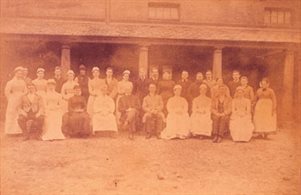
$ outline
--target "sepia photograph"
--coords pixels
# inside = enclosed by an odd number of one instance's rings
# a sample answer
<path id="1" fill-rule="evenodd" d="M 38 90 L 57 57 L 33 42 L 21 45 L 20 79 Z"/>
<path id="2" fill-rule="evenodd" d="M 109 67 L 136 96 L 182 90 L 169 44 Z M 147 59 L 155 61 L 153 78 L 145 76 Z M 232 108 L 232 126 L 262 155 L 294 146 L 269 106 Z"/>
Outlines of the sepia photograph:
<path id="1" fill-rule="evenodd" d="M 301 195 L 301 0 L 0 0 L 0 195 Z"/>

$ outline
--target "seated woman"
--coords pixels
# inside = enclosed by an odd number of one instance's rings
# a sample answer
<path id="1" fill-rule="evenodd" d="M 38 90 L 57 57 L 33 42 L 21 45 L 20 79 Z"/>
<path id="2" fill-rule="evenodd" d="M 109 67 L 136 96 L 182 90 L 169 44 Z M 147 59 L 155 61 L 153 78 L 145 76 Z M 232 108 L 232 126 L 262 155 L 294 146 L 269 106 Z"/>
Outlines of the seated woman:
<path id="1" fill-rule="evenodd" d="M 200 136 L 200 138 L 203 138 L 203 136 L 211 136 L 212 130 L 211 109 L 211 100 L 210 98 L 206 96 L 207 91 L 207 87 L 208 88 L 206 84 L 201 84 L 199 88 L 200 94 L 199 96 L 193 99 L 192 105 L 191 126 L 191 132 L 193 136 Z"/>
<path id="2" fill-rule="evenodd" d="M 231 105 L 232 98 L 230 97 L 229 92 L 227 87 L 223 85 L 219 86 L 219 87 L 215 97 L 213 98 L 212 99 L 212 108 L 211 108 L 213 124 L 213 133 L 212 131 L 213 137 L 213 142 L 215 143 L 219 143 L 221 142 L 224 135 L 228 128 L 229 120 L 232 108 Z"/>
<path id="3" fill-rule="evenodd" d="M 81 89 L 79 85 L 78 84 L 73 87 L 74 92 L 74 96 L 69 99 L 68 102 L 68 112 L 66 112 L 63 116 L 62 126 L 62 130 L 65 135 L 65 136 L 72 137 L 80 137 L 85 138 L 91 135 L 90 120 L 89 114 L 87 112 L 87 104 L 85 98 L 86 97 L 81 96 Z"/>
<path id="4" fill-rule="evenodd" d="M 182 97 L 181 96 L 182 87 L 180 85 L 176 85 L 175 87 L 174 85 L 174 96 L 169 99 L 167 103 L 167 109 L 168 113 L 166 121 L 166 128 L 162 131 L 161 136 L 162 139 L 170 139 L 177 138 L 184 139 L 188 137 L 190 133 L 190 121 L 188 113 L 188 103 L 186 99 Z"/>
<path id="5" fill-rule="evenodd" d="M 61 94 L 60 94 L 55 91 L 56 85 L 56 81 L 53 79 L 49 79 L 47 82 L 47 90 L 44 98 L 45 112 L 45 113 L 44 134 L 42 136 L 42 140 L 56 140 L 65 139 L 61 129 L 62 125 L 62 98 Z"/>
<path id="6" fill-rule="evenodd" d="M 233 141 L 239 141 L 248 142 L 251 138 L 253 133 L 254 127 L 253 122 L 252 124 L 251 107 L 251 101 L 247 98 L 244 97 L 244 88 L 242 87 L 237 87 L 236 90 L 234 97 L 235 97 L 232 102 L 232 111 L 230 123 L 230 131 Z"/>
<path id="7" fill-rule="evenodd" d="M 93 116 L 92 120 L 93 132 L 112 133 L 117 133 L 118 129 L 117 128 L 116 120 L 114 114 L 115 109 L 115 105 L 114 101 L 111 97 L 107 95 L 107 85 L 103 85 L 100 89 L 100 90 L 94 92 L 98 95 L 94 98 L 93 107 Z"/>

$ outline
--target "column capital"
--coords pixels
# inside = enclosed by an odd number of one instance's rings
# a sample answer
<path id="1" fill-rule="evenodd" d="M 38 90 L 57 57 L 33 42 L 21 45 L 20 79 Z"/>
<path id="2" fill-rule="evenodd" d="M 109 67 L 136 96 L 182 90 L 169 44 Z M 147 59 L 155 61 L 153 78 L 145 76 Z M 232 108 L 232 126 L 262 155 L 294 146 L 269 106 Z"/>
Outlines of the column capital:
<path id="1" fill-rule="evenodd" d="M 284 50 L 286 55 L 293 55 L 295 51 L 296 50 L 290 49 L 286 49 Z"/>
<path id="2" fill-rule="evenodd" d="M 70 49 L 71 48 L 70 44 L 66 43 L 63 43 L 61 46 L 62 49 Z"/>
<path id="3" fill-rule="evenodd" d="M 149 49 L 150 45 L 151 44 L 142 43 L 138 45 L 140 49 Z"/>
<path id="4" fill-rule="evenodd" d="M 213 47 L 214 52 L 221 52 L 224 47 L 222 46 L 217 46 Z"/>

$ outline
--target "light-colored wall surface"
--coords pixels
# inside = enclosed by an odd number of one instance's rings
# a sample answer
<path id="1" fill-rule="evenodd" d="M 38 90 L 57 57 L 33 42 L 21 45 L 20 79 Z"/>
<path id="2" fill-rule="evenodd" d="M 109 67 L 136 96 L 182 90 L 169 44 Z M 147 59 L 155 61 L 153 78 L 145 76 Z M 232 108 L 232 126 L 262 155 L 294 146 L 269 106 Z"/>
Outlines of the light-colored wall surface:
<path id="1" fill-rule="evenodd" d="M 296 0 L 278 1 L 280 0 L 66 0 L 62 1 L 54 0 L 45 0 L 41 1 L 35 0 L 2 0 L 1 8 L 2 16 L 7 17 L 16 17 L 52 18 L 67 19 L 90 20 L 105 20 L 106 16 L 113 22 L 155 22 L 148 18 L 148 3 L 153 2 L 176 3 L 180 5 L 180 20 L 174 23 L 210 24 L 217 25 L 260 26 L 264 26 L 264 7 L 281 8 L 287 8 L 291 9 L 293 16 L 293 25 L 289 27 L 297 28 L 300 24 L 300 17 L 297 11 L 301 9 L 300 1 Z M 167 21 L 158 21 L 165 23 L 170 23 Z"/>

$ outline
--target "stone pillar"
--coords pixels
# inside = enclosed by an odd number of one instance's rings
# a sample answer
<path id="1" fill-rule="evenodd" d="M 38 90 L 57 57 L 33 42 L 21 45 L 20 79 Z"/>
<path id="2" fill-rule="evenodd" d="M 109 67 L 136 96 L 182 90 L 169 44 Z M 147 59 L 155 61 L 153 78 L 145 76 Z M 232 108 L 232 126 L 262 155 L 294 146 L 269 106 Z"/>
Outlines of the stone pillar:
<path id="1" fill-rule="evenodd" d="M 64 44 L 63 46 L 62 44 L 61 53 L 61 66 L 64 77 L 65 76 L 67 71 L 71 68 L 71 50 L 70 45 Z"/>
<path id="2" fill-rule="evenodd" d="M 138 69 L 139 71 L 139 75 L 142 73 L 146 75 L 147 78 L 148 76 L 148 57 L 149 47 L 147 46 L 140 46 L 139 51 L 139 65 Z"/>
<path id="3" fill-rule="evenodd" d="M 213 76 L 214 79 L 218 78 L 222 78 L 222 48 L 214 48 L 213 55 L 213 64 L 212 68 Z"/>
<path id="4" fill-rule="evenodd" d="M 282 104 L 283 109 L 282 107 L 283 116 L 286 121 L 291 121 L 293 120 L 292 115 L 293 117 L 293 105 L 294 97 L 293 99 L 294 81 L 294 60 L 295 56 L 294 51 L 290 50 L 287 50 L 285 54 L 284 66 L 283 77 L 283 85 Z"/>

